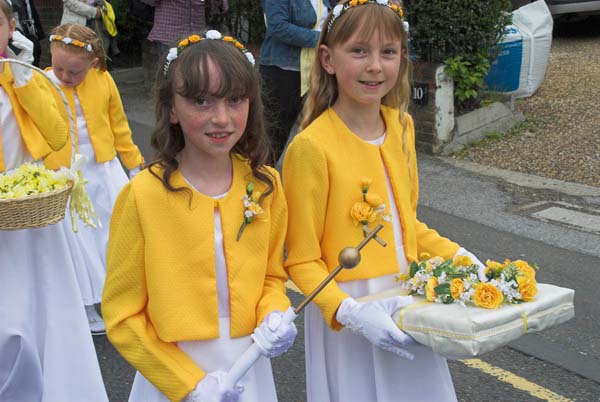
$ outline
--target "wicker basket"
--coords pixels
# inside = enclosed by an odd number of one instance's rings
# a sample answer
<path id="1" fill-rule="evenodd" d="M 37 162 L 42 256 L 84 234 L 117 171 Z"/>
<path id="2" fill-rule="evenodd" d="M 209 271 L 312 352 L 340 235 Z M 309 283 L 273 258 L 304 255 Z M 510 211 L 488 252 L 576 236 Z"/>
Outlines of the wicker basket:
<path id="1" fill-rule="evenodd" d="M 36 194 L 25 197 L 12 199 L 0 199 L 0 230 L 16 230 L 41 227 L 56 223 L 64 218 L 68 200 L 73 186 L 72 182 L 68 181 L 66 186 L 60 189 L 44 193 Z M 62 91 L 41 69 L 18 60 L 8 58 L 6 59 L 0 59 L 0 63 L 7 63 L 20 64 L 40 73 L 44 77 L 53 85 L 60 95 L 66 108 L 67 114 L 69 118 L 71 133 L 74 133 L 73 126 L 73 119 L 70 108 Z M 74 135 L 71 135 L 73 150 L 72 157 L 75 152 Z"/>

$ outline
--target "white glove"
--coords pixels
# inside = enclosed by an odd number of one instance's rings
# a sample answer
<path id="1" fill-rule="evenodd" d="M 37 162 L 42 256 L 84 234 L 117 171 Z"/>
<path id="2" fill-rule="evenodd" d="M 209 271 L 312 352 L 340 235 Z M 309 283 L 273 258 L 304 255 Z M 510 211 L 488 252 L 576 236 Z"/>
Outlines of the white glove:
<path id="1" fill-rule="evenodd" d="M 276 310 L 267 315 L 255 330 L 251 337 L 259 349 L 261 354 L 269 358 L 276 357 L 286 352 L 292 345 L 297 334 L 297 328 L 293 322 L 288 322 L 283 319 L 284 314 Z M 289 313 L 290 307 L 287 314 Z"/>
<path id="2" fill-rule="evenodd" d="M 242 386 L 236 386 L 232 389 L 226 389 L 224 385 L 225 381 L 226 373 L 222 371 L 216 371 L 207 374 L 183 400 L 182 402 L 238 402 L 240 395 L 244 390 Z"/>
<path id="3" fill-rule="evenodd" d="M 465 249 L 461 247 L 455 254 L 453 258 L 453 259 L 457 257 L 458 256 L 465 256 L 469 257 L 474 264 L 477 265 L 478 269 L 478 277 L 481 282 L 487 282 L 488 280 L 485 274 L 485 272 L 486 266 L 482 263 L 480 261 L 475 255 Z"/>
<path id="4" fill-rule="evenodd" d="M 142 167 L 138 166 L 137 167 L 130 169 L 128 173 L 128 176 L 130 180 L 134 178 L 134 176 L 138 174 L 141 170 L 141 168 Z"/>
<path id="5" fill-rule="evenodd" d="M 359 333 L 365 337 L 374 345 L 410 360 L 414 359 L 414 355 L 400 347 L 411 345 L 416 343 L 414 339 L 399 329 L 390 316 L 397 310 L 414 302 L 412 296 L 396 296 L 390 298 L 363 303 L 358 303 L 352 298 L 348 298 L 343 301 L 338 309 L 336 316 L 337 321 L 353 331 Z"/>
<path id="6" fill-rule="evenodd" d="M 9 48 L 7 48 L 7 52 L 10 57 L 26 63 L 30 64 L 34 61 L 33 52 L 34 47 L 33 43 L 17 30 L 14 30 L 12 38 L 12 44 L 17 48 L 21 50 L 19 54 L 15 55 L 13 51 Z M 32 79 L 32 69 L 16 64 L 11 64 L 11 70 L 13 74 L 16 87 L 21 87 L 27 84 Z"/>

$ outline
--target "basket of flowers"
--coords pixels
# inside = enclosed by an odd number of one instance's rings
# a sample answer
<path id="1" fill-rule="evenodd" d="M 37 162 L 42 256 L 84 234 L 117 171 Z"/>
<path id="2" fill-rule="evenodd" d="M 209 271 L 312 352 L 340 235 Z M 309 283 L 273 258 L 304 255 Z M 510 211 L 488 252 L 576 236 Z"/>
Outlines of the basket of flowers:
<path id="1" fill-rule="evenodd" d="M 84 187 L 85 182 L 77 168 L 79 164 L 76 159 L 74 135 L 71 135 L 71 144 L 73 148 L 71 169 L 64 167 L 57 171 L 45 168 L 42 164 L 26 163 L 17 168 L 0 175 L 0 230 L 17 230 L 41 227 L 56 223 L 64 218 L 68 202 L 70 197 L 69 209 L 72 216 L 76 212 L 85 223 L 95 227 L 93 220 L 95 214 Z M 49 81 L 58 92 L 65 106 L 70 124 L 70 132 L 74 133 L 71 110 L 61 89 L 39 68 L 15 59 L 0 59 L 0 63 L 14 63 L 28 67 L 38 72 Z M 77 231 L 75 221 L 73 219 L 73 230 Z"/>

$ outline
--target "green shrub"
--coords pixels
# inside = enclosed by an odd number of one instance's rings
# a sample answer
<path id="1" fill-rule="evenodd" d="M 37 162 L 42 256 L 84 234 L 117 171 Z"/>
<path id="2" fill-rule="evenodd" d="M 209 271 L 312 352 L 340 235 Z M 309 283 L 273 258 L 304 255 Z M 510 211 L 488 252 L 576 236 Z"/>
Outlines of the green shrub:
<path id="1" fill-rule="evenodd" d="M 484 79 L 490 68 L 490 61 L 496 57 L 496 45 L 502 37 L 505 26 L 511 23 L 511 0 L 449 0 L 445 1 L 419 0 L 404 0 L 406 13 L 410 26 L 411 48 L 418 61 L 442 63 L 446 65 L 445 71 L 454 81 L 455 107 L 458 114 L 478 107 L 480 102 L 480 92 L 483 87 Z"/>
<path id="2" fill-rule="evenodd" d="M 475 61 L 476 55 L 488 51 L 498 42 L 502 35 L 504 27 L 510 23 L 511 0 L 448 0 L 444 1 L 422 0 L 404 0 L 406 13 L 410 26 L 411 46 L 418 59 L 429 62 L 442 62 L 447 59 L 459 55 L 471 62 Z"/>
<path id="3" fill-rule="evenodd" d="M 263 40 L 265 29 L 265 22 L 261 2 L 254 0 L 229 0 L 229 9 L 225 24 L 232 36 L 237 38 L 244 43 L 249 44 L 260 44 Z"/>

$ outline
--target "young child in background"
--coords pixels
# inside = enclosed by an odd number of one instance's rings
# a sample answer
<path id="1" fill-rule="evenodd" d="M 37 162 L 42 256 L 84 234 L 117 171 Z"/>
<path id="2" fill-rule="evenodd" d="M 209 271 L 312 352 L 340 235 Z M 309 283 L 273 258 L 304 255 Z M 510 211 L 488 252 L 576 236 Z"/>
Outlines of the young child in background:
<path id="1" fill-rule="evenodd" d="M 92 334 L 105 334 L 104 322 L 93 306 L 100 302 L 106 271 L 106 253 L 110 216 L 119 191 L 128 182 L 128 178 L 120 163 L 119 158 L 132 176 L 139 172 L 144 160 L 138 148 L 134 143 L 118 90 L 110 74 L 106 71 L 105 54 L 98 36 L 89 28 L 74 24 L 66 24 L 55 28 L 50 36 L 52 60 L 52 67 L 47 70 L 48 76 L 60 86 L 68 100 L 75 123 L 77 152 L 89 159 L 81 169 L 83 176 L 87 181 L 86 188 L 101 224 L 95 228 L 79 224 L 77 233 L 69 233 L 70 241 L 78 243 L 84 252 L 75 256 L 76 271 Z M 52 154 L 45 159 L 46 166 L 53 168 L 69 165 L 72 147 L 65 147 L 60 151 Z M 71 222 L 68 215 L 65 222 Z"/>
<path id="2" fill-rule="evenodd" d="M 180 401 L 277 401 L 269 359 L 261 358 L 240 381 L 242 388 L 224 389 L 225 373 L 251 344 L 253 338 L 264 356 L 274 357 L 288 350 L 296 335 L 295 325 L 282 322 L 282 312 L 290 306 L 283 287 L 287 277 L 283 268 L 283 248 L 287 222 L 287 208 L 278 173 L 267 165 L 268 150 L 258 76 L 250 53 L 236 40 L 213 30 L 206 33 L 206 37 L 191 35 L 169 51 L 166 63 L 159 73 L 155 112 L 157 120 L 152 139 L 157 159 L 125 186 L 116 203 L 110 226 L 107 275 L 102 304 L 109 339 L 126 359 L 138 370 L 129 400 L 133 402 Z"/>
<path id="3" fill-rule="evenodd" d="M 285 265 L 292 279 L 305 294 L 311 292 L 338 264 L 338 254 L 342 248 L 358 244 L 363 238 L 363 224 L 373 229 L 378 221 L 384 225 L 378 236 L 388 243 L 386 248 L 373 241 L 364 248 L 360 265 L 355 269 L 342 271 L 315 300 L 305 313 L 305 341 L 308 402 L 349 401 L 455 401 L 456 395 L 446 361 L 399 330 L 390 317 L 394 311 L 412 302 L 411 297 L 397 297 L 370 302 L 358 302 L 354 299 L 397 286 L 393 277 L 408 272 L 408 261 L 416 261 L 422 251 L 446 258 L 465 254 L 476 260 L 474 256 L 428 227 L 417 219 L 418 182 L 413 123 L 406 111 L 409 100 L 409 60 L 407 56 L 407 35 L 400 6 L 379 0 L 371 0 L 364 2 L 344 2 L 335 7 L 324 25 L 318 48 L 318 60 L 314 64 L 301 133 L 292 141 L 284 160 L 283 181 L 289 208 L 288 253 Z"/>
<path id="4" fill-rule="evenodd" d="M 71 249 L 64 231 L 64 225 L 56 224 L 44 227 L 0 232 L 0 365 L 0 401 L 52 401 L 71 402 L 108 400 L 104 387 L 92 339 L 89 332 L 70 254 Z M 16 168 L 24 163 L 38 161 L 53 150 L 57 150 L 67 144 L 67 124 L 60 114 L 46 78 L 26 67 L 15 64 L 0 63 L 0 173 Z M 4 0 L 0 0 L 0 55 L 32 63 L 33 43 L 14 30 L 15 26 L 10 5 Z M 11 36 L 13 45 L 20 50 L 18 57 L 6 48 Z"/>

